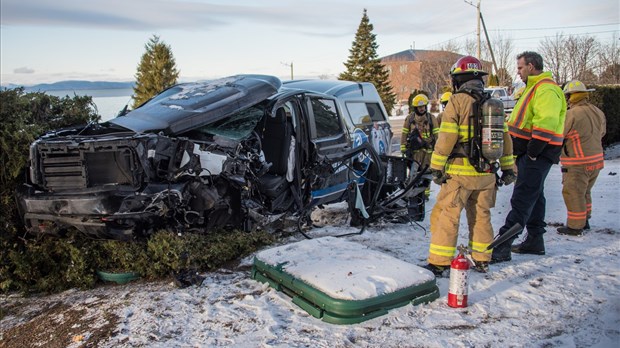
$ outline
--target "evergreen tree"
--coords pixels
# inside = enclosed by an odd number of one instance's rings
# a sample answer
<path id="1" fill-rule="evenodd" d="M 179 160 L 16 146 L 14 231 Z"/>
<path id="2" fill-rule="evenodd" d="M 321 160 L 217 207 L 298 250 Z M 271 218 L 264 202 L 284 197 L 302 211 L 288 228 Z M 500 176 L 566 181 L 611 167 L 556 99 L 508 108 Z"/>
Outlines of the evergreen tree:
<path id="1" fill-rule="evenodd" d="M 136 84 L 134 88 L 134 102 L 133 107 L 135 108 L 163 90 L 175 84 L 179 75 L 173 55 L 170 47 L 160 40 L 158 36 L 154 35 L 145 46 L 146 52 L 143 54 L 135 76 L 136 80 Z"/>
<path id="2" fill-rule="evenodd" d="M 363 16 L 357 31 L 355 37 L 347 62 L 345 63 L 346 71 L 340 74 L 337 79 L 361 82 L 370 82 L 374 84 L 388 112 L 390 112 L 394 106 L 396 97 L 389 82 L 389 73 L 378 57 L 377 50 L 376 35 L 372 33 L 373 26 L 369 21 L 366 8 L 364 9 Z"/>

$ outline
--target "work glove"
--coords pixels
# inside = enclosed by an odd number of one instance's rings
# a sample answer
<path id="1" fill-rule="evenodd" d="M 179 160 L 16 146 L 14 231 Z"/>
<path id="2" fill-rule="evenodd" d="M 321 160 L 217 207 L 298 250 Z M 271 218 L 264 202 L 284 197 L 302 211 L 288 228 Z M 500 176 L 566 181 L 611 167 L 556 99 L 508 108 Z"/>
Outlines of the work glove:
<path id="1" fill-rule="evenodd" d="M 449 178 L 449 177 L 444 171 L 433 169 L 431 169 L 431 173 L 433 178 L 432 181 L 438 185 L 441 185 L 446 182 Z"/>
<path id="2" fill-rule="evenodd" d="M 513 183 L 517 180 L 517 177 L 512 169 L 507 169 L 502 171 L 501 180 L 505 185 L 509 185 Z"/>

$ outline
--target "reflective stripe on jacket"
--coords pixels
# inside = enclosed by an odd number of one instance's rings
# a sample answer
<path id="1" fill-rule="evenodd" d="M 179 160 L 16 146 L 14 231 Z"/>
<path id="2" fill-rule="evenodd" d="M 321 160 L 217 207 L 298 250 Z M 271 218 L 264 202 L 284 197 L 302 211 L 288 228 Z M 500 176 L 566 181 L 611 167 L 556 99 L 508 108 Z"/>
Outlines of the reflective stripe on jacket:
<path id="1" fill-rule="evenodd" d="M 465 143 L 470 139 L 469 128 L 469 119 L 473 112 L 473 104 L 476 99 L 465 93 L 455 93 L 451 97 L 442 116 L 441 126 L 439 128 L 439 135 L 431 160 L 431 169 L 443 170 L 450 175 L 479 176 L 493 175 L 490 173 L 480 173 L 471 165 L 468 158 L 460 157 L 449 158 L 458 143 Z M 504 139 L 503 155 L 500 159 L 500 164 L 502 169 L 512 169 L 514 163 L 514 159 L 512 155 L 512 141 L 508 132 L 508 129 L 505 123 L 504 128 Z"/>
<path id="2" fill-rule="evenodd" d="M 563 92 L 560 88 L 553 80 L 550 72 L 544 72 L 539 75 L 533 76 L 529 76 L 525 90 L 521 97 L 516 104 L 509 118 L 508 123 L 510 134 L 514 137 L 527 140 L 534 139 L 538 139 L 551 145 L 562 146 L 564 125 L 566 114 L 566 102 Z"/>
<path id="3" fill-rule="evenodd" d="M 406 151 L 407 142 L 407 138 L 409 134 L 414 128 L 418 128 L 421 136 L 424 141 L 432 144 L 435 140 L 439 131 L 439 127 L 436 118 L 429 113 L 421 116 L 418 115 L 413 112 L 406 117 L 401 132 L 401 144 L 400 148 L 402 152 Z M 432 152 L 432 148 L 426 149 L 427 152 Z"/>
<path id="4" fill-rule="evenodd" d="M 604 113 L 599 109 L 584 99 L 571 106 L 567 113 L 565 127 L 565 139 L 560 160 L 563 166 L 584 166 L 592 169 L 602 169 L 604 164 L 602 143 L 601 140 L 606 131 L 606 121 Z"/>

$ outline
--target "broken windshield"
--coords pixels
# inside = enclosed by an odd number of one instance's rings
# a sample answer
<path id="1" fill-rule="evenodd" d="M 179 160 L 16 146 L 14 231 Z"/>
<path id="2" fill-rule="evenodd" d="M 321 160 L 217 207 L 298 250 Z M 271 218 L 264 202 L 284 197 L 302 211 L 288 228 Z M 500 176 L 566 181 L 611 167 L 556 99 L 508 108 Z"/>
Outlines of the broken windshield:
<path id="1" fill-rule="evenodd" d="M 264 116 L 264 110 L 256 106 L 240 111 L 231 115 L 231 116 L 217 122 L 203 126 L 198 129 L 200 133 L 220 136 L 236 140 L 242 139 L 248 136 L 256 127 L 259 121 Z"/>

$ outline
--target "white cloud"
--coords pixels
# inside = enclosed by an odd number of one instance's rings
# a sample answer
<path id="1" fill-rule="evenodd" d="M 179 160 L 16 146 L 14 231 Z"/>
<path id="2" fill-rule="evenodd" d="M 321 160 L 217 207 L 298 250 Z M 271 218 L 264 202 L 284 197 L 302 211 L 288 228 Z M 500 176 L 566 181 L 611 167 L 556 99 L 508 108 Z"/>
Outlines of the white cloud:
<path id="1" fill-rule="evenodd" d="M 36 71 L 35 70 L 27 67 L 20 67 L 15 69 L 12 71 L 16 74 L 32 74 Z"/>

